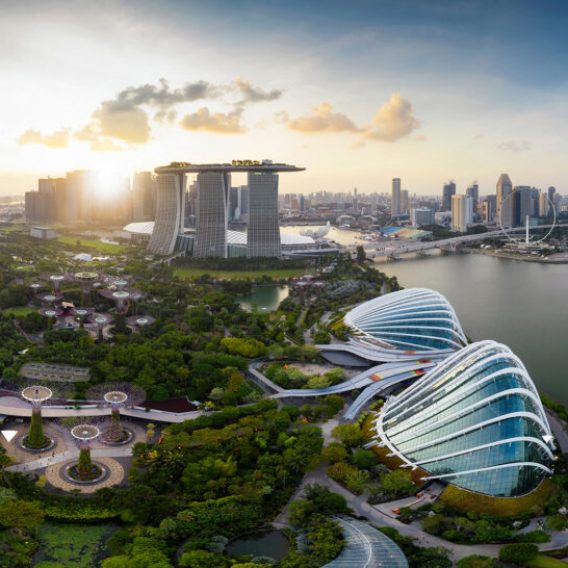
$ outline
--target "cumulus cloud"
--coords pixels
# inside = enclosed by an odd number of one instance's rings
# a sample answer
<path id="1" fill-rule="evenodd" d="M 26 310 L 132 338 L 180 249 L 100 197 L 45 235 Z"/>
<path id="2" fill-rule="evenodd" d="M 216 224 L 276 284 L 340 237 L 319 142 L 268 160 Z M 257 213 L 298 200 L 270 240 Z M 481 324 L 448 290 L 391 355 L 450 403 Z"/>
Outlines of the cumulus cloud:
<path id="1" fill-rule="evenodd" d="M 62 129 L 49 134 L 44 134 L 37 130 L 29 129 L 18 137 L 18 143 L 23 145 L 28 144 L 34 144 L 43 145 L 49 148 L 54 148 L 54 149 L 67 147 L 69 144 L 70 133 L 69 129 Z"/>
<path id="2" fill-rule="evenodd" d="M 126 110 L 146 105 L 167 108 L 180 103 L 187 102 L 193 102 L 200 99 L 209 99 L 217 97 L 223 92 L 224 88 L 212 85 L 207 82 L 202 80 L 187 84 L 181 88 L 175 89 L 171 89 L 168 82 L 162 78 L 158 85 L 150 84 L 145 84 L 135 87 L 128 87 L 117 94 L 117 96 L 111 101 L 106 102 L 114 107 L 112 108 Z"/>
<path id="3" fill-rule="evenodd" d="M 356 132 L 360 130 L 351 119 L 344 114 L 334 112 L 331 103 L 323 102 L 305 115 L 294 119 L 288 119 L 287 125 L 289 129 L 305 133 L 338 132 Z M 287 115 L 281 112 L 279 120 L 286 121 Z"/>
<path id="4" fill-rule="evenodd" d="M 238 134 L 246 132 L 246 128 L 241 124 L 242 108 L 238 108 L 228 113 L 217 112 L 211 113 L 207 107 L 202 107 L 196 112 L 185 115 L 180 123 L 183 129 L 190 131 L 203 131 L 211 133 L 224 134 Z"/>
<path id="5" fill-rule="evenodd" d="M 219 100 L 227 104 L 232 110 L 226 113 L 220 112 L 211 113 L 207 107 L 203 107 L 196 111 L 185 115 L 180 123 L 184 129 L 192 131 L 204 131 L 222 134 L 233 134 L 245 132 L 246 128 L 242 123 L 242 116 L 245 105 L 276 100 L 281 97 L 283 91 L 276 89 L 268 90 L 253 85 L 248 81 L 240 78 L 228 84 L 215 85 L 203 80 L 189 82 L 178 88 L 172 88 L 166 79 L 161 78 L 155 83 L 147 83 L 136 86 L 129 86 L 120 91 L 112 98 L 103 101 L 93 112 L 89 121 L 81 128 L 73 132 L 69 129 L 43 135 L 40 131 L 31 129 L 22 134 L 19 139 L 20 144 L 42 144 L 51 148 L 59 148 L 67 146 L 71 136 L 80 141 L 89 142 L 93 151 L 115 151 L 124 149 L 131 145 L 139 145 L 148 142 L 151 137 L 151 122 L 160 123 L 172 123 L 177 120 L 180 105 L 202 100 Z"/>
<path id="6" fill-rule="evenodd" d="M 420 127 L 420 122 L 416 119 L 412 105 L 408 100 L 403 98 L 400 94 L 393 94 L 387 102 L 380 107 L 370 126 L 365 129 L 364 136 L 369 139 L 388 142 L 394 142 L 410 134 L 416 129 Z"/>
<path id="7" fill-rule="evenodd" d="M 252 86 L 250 82 L 242 79 L 236 79 L 234 82 L 235 87 L 242 97 L 238 104 L 242 105 L 250 103 L 265 102 L 273 101 L 280 98 L 283 92 L 282 90 L 275 89 L 268 91 L 261 88 Z"/>
<path id="8" fill-rule="evenodd" d="M 366 125 L 357 125 L 351 118 L 340 112 L 334 112 L 332 105 L 327 102 L 323 102 L 308 113 L 297 118 L 290 119 L 286 112 L 275 113 L 275 122 L 285 123 L 289 129 L 304 133 L 338 133 L 343 132 L 360 134 L 361 138 L 360 145 L 366 140 L 373 140 L 387 142 L 394 142 L 410 134 L 416 129 L 420 127 L 420 122 L 416 119 L 411 103 L 398 94 L 393 94 L 387 102 L 381 106 L 370 124 Z"/>
<path id="9" fill-rule="evenodd" d="M 516 153 L 528 151 L 531 149 L 531 143 L 526 140 L 511 140 L 504 142 L 497 145 L 499 149 Z"/>

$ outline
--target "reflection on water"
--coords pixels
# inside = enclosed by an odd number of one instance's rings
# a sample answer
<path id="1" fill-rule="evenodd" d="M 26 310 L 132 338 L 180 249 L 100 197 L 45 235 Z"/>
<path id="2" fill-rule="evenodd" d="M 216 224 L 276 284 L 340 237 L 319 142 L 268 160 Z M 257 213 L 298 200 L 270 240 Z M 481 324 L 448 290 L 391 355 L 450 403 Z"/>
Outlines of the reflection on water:
<path id="1" fill-rule="evenodd" d="M 437 290 L 447 297 L 454 307 L 467 335 L 474 340 L 493 339 L 507 344 L 522 359 L 538 388 L 564 404 L 568 404 L 568 265 L 551 265 L 509 260 L 474 254 L 459 254 L 425 259 L 402 261 L 377 265 L 378 269 L 392 276 L 396 276 L 403 287 L 425 287 Z"/>
<path id="2" fill-rule="evenodd" d="M 281 302 L 289 295 L 289 290 L 288 286 L 270 285 L 254 286 L 251 295 L 237 297 L 237 300 L 243 309 L 248 310 L 252 310 L 253 306 L 256 306 L 259 310 L 272 311 L 276 310 Z"/>
<path id="3" fill-rule="evenodd" d="M 227 553 L 233 556 L 249 555 L 256 556 L 268 556 L 278 561 L 282 560 L 288 552 L 289 548 L 289 541 L 281 531 L 277 530 L 262 532 L 247 535 L 231 542 L 226 549 Z"/>

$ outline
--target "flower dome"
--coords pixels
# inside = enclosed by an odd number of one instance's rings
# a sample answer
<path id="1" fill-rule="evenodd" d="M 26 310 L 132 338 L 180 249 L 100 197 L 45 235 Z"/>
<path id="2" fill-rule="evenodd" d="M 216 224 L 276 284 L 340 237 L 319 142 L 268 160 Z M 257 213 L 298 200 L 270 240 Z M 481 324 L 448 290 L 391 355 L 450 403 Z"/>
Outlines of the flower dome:
<path id="1" fill-rule="evenodd" d="M 372 346 L 415 352 L 459 350 L 468 343 L 454 310 L 447 300 L 440 293 L 427 289 L 411 288 L 377 297 L 356 307 L 345 316 L 344 323 L 351 328 L 359 340 Z"/>
<path id="2" fill-rule="evenodd" d="M 508 347 L 493 341 L 482 341 L 470 345 L 449 357 L 400 394 L 392 397 L 386 403 L 375 424 L 378 444 L 389 448 L 407 467 L 419 468 L 427 473 L 425 480 L 438 479 L 469 490 L 492 496 L 519 496 L 533 491 L 551 471 L 553 437 L 538 393 L 523 364 Z"/>

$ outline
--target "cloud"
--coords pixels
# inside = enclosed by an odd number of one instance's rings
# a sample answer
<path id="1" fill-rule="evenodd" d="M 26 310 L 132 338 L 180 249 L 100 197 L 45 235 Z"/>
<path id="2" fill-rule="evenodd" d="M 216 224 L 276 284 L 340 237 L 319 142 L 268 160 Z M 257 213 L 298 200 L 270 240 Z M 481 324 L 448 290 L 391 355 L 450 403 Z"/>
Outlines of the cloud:
<path id="1" fill-rule="evenodd" d="M 267 102 L 275 100 L 280 98 L 283 92 L 282 90 L 272 89 L 274 90 L 267 91 L 259 87 L 253 87 L 248 81 L 241 79 L 237 79 L 233 82 L 236 88 L 242 97 L 242 99 L 236 104 L 242 105 L 250 103 Z"/>
<path id="2" fill-rule="evenodd" d="M 74 136 L 78 140 L 86 142 L 90 142 L 90 150 L 97 152 L 114 152 L 121 151 L 128 148 L 122 145 L 117 144 L 115 140 L 106 137 L 102 134 L 98 125 L 91 123 L 86 125 L 80 130 L 75 132 Z"/>
<path id="3" fill-rule="evenodd" d="M 288 119 L 287 125 L 289 129 L 305 133 L 338 132 L 356 132 L 360 130 L 349 117 L 341 113 L 334 113 L 331 103 L 323 102 L 305 115 L 294 119 Z M 284 121 L 288 118 L 286 113 L 279 113 L 278 120 Z"/>
<path id="4" fill-rule="evenodd" d="M 183 129 L 190 131 L 203 131 L 211 133 L 224 134 L 238 134 L 246 132 L 246 128 L 242 125 L 241 120 L 243 109 L 239 108 L 227 113 L 218 112 L 212 114 L 207 107 L 203 107 L 194 113 L 186 114 L 183 118 L 180 123 Z"/>
<path id="5" fill-rule="evenodd" d="M 332 105 L 325 101 L 303 116 L 291 120 L 285 111 L 275 114 L 275 122 L 285 123 L 289 129 L 304 133 L 338 133 L 343 132 L 359 134 L 361 138 L 359 146 L 366 140 L 371 140 L 387 142 L 394 142 L 410 134 L 416 129 L 420 127 L 420 122 L 415 118 L 413 108 L 410 102 L 398 94 L 393 94 L 387 102 L 380 107 L 371 124 L 358 126 L 353 120 L 343 113 L 333 111 Z"/>
<path id="6" fill-rule="evenodd" d="M 68 147 L 69 143 L 70 133 L 69 129 L 62 129 L 49 134 L 44 134 L 37 130 L 29 129 L 18 138 L 18 143 L 22 145 L 29 144 L 37 144 L 46 146 L 46 147 L 55 149 Z"/>
<path id="7" fill-rule="evenodd" d="M 187 83 L 179 88 L 172 89 L 167 80 L 161 78 L 156 84 L 150 83 L 126 87 L 110 99 L 103 101 L 92 114 L 90 121 L 81 128 L 73 132 L 68 128 L 49 134 L 43 134 L 39 131 L 31 129 L 22 134 L 19 139 L 19 144 L 42 144 L 51 148 L 60 148 L 68 146 L 71 135 L 82 142 L 89 142 L 93 151 L 118 151 L 128 148 L 124 145 L 139 145 L 147 143 L 151 137 L 151 125 L 150 112 L 155 123 L 172 123 L 178 118 L 178 105 L 203 100 L 222 99 L 234 109 L 226 113 L 211 113 L 206 106 L 184 116 L 181 123 L 184 129 L 192 131 L 204 131 L 223 134 L 234 134 L 246 132 L 246 128 L 241 122 L 244 105 L 272 101 L 281 97 L 282 91 L 277 89 L 267 90 L 254 86 L 248 80 L 238 79 L 229 84 L 215 85 L 203 80 Z"/>
<path id="8" fill-rule="evenodd" d="M 498 144 L 497 143 L 497 147 L 502 150 L 518 153 L 528 151 L 531 149 L 531 143 L 526 140 L 511 140 Z"/>
<path id="9" fill-rule="evenodd" d="M 101 147 L 108 151 L 111 147 L 113 151 L 119 148 L 110 144 L 113 139 L 125 142 L 131 145 L 146 143 L 150 138 L 150 128 L 147 114 L 142 108 L 117 105 L 112 101 L 105 101 L 93 112 L 91 121 L 74 135 L 78 140 L 91 142 L 91 148 L 96 151 L 101 151 Z"/>
<path id="10" fill-rule="evenodd" d="M 131 86 L 123 90 L 111 101 L 106 102 L 116 110 L 127 110 L 145 105 L 161 107 L 163 109 L 185 102 L 192 102 L 202 99 L 210 99 L 215 98 L 221 94 L 225 89 L 224 87 L 214 86 L 207 82 L 202 80 L 191 83 L 187 83 L 181 88 L 175 89 L 171 89 L 168 82 L 163 78 L 159 80 L 159 85 L 149 84 L 145 84 L 135 87 Z"/>
<path id="11" fill-rule="evenodd" d="M 408 100 L 403 98 L 400 94 L 393 94 L 387 102 L 380 107 L 370 126 L 365 129 L 364 136 L 369 139 L 388 142 L 394 142 L 408 135 L 416 129 L 420 127 L 420 123 L 415 117 L 412 105 Z"/>

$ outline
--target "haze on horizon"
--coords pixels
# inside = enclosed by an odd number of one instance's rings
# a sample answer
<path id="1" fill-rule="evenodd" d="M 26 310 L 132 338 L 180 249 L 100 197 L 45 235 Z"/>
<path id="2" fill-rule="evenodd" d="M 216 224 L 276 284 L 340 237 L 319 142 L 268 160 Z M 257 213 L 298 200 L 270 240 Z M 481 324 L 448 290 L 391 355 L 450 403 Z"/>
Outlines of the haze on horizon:
<path id="1" fill-rule="evenodd" d="M 560 193 L 566 193 L 568 173 L 565 163 L 568 152 L 567 5 L 559 0 L 534 1 L 401 0 L 396 3 L 367 0 L 306 3 L 295 0 L 180 1 L 27 1 L 3 0 L 0 24 L 0 59 L 3 81 L 0 97 L 0 194 L 16 194 L 35 188 L 38 176 L 61 175 L 73 168 L 123 172 L 149 170 L 172 161 L 210 162 L 268 158 L 308 168 L 304 174 L 286 177 L 283 192 L 335 191 L 388 191 L 392 177 L 400 177 L 411 193 L 438 194 L 444 181 L 453 178 L 460 192 L 475 179 L 482 194 L 493 191 L 500 172 L 508 172 L 514 184 L 555 185 Z"/>

